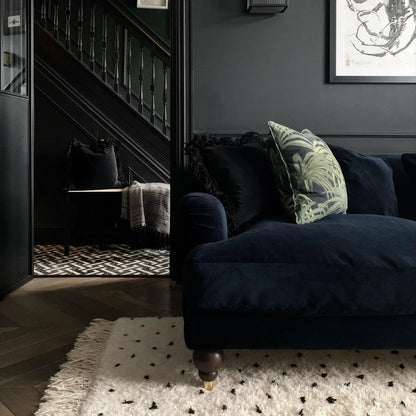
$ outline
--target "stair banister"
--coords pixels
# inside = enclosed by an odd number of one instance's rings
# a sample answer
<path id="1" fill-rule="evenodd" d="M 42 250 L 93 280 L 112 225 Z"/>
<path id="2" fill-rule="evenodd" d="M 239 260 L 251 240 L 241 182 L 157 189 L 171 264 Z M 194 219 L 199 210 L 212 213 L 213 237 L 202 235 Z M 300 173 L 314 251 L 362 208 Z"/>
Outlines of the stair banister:
<path id="1" fill-rule="evenodd" d="M 126 103 L 135 107 L 140 115 L 145 118 L 165 135 L 169 136 L 169 121 L 168 94 L 170 71 L 170 52 L 159 42 L 149 34 L 124 10 L 122 5 L 115 0 L 39 0 L 40 4 L 37 16 L 44 30 L 50 30 L 53 36 L 58 42 L 62 39 L 62 44 L 69 52 L 73 52 L 79 61 L 83 62 L 84 54 L 88 62 L 87 67 L 95 74 L 98 70 L 100 78 L 124 99 Z M 84 18 L 89 18 L 89 44 L 86 51 L 83 50 L 84 40 Z M 101 45 L 101 56 L 96 57 L 96 42 Z M 137 78 L 135 83 L 137 90 L 133 90 L 132 79 L 133 74 Z M 132 55 L 133 39 L 137 53 Z M 97 29 L 97 19 L 102 22 Z M 64 30 L 59 30 L 61 21 Z M 53 8 L 48 11 L 48 4 Z"/>

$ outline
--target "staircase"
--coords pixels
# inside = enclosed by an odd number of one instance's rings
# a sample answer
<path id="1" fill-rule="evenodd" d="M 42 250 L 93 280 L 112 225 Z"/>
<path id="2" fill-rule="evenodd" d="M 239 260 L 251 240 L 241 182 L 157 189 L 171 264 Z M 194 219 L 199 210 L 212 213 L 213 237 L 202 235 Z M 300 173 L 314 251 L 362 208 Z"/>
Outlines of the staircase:
<path id="1" fill-rule="evenodd" d="M 35 4 L 35 92 L 52 102 L 83 134 L 92 140 L 96 140 L 97 128 L 116 140 L 120 143 L 122 160 L 130 181 L 134 179 L 144 182 L 170 182 L 170 52 L 165 44 L 140 23 L 135 15 L 128 13 L 128 8 L 113 0 L 37 0 Z"/>

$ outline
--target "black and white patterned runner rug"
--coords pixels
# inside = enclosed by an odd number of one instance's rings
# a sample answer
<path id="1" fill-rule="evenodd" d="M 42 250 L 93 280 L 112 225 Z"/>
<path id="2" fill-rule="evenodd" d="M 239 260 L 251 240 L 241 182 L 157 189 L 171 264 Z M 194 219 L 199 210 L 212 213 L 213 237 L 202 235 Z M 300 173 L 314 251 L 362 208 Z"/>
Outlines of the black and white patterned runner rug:
<path id="1" fill-rule="evenodd" d="M 107 250 L 103 250 L 96 246 L 89 245 L 79 246 L 71 246 L 70 255 L 64 256 L 64 249 L 62 245 L 36 245 L 34 248 L 34 275 L 39 276 L 115 276 L 169 275 L 169 250 L 142 249 L 138 250 L 132 250 L 126 245 L 115 245 Z"/>
<path id="2" fill-rule="evenodd" d="M 260 414 L 267 416 L 416 416 L 416 351 L 339 350 L 317 351 L 278 350 L 268 351 L 234 350 L 225 352 L 225 362 L 213 390 L 204 390 L 191 359 L 192 353 L 184 346 L 182 318 L 122 318 L 114 322 L 97 320 L 81 335 L 60 372 L 52 378 L 36 416 L 55 415 L 103 416 L 152 415 L 174 416 L 179 415 L 216 416 L 252 416 Z"/>

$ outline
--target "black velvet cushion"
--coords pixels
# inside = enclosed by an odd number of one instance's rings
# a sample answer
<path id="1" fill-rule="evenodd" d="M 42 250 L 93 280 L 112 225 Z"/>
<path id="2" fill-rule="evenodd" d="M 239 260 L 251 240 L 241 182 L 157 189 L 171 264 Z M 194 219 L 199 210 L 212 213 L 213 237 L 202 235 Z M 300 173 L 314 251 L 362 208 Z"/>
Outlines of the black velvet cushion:
<path id="1" fill-rule="evenodd" d="M 416 221 L 416 154 L 403 154 L 401 157 L 402 164 L 410 180 L 410 189 L 407 190 L 406 195 L 412 207 L 409 211 L 408 217 Z"/>
<path id="2" fill-rule="evenodd" d="M 405 170 L 409 177 L 416 181 L 416 154 L 403 154 L 401 157 L 402 162 Z"/>
<path id="3" fill-rule="evenodd" d="M 114 144 L 102 141 L 92 145 L 85 144 L 75 139 L 72 143 L 68 154 L 70 165 L 70 187 L 80 189 L 94 189 L 113 188 L 120 187 L 119 173 L 116 154 Z"/>
<path id="4" fill-rule="evenodd" d="M 188 146 L 187 151 L 190 157 L 190 165 L 193 176 L 197 179 L 200 190 L 216 196 L 224 205 L 228 222 L 228 230 L 230 235 L 236 234 L 259 218 L 273 214 L 279 211 L 279 204 L 277 198 L 277 192 L 270 163 L 266 149 L 267 146 L 257 134 L 249 133 L 238 139 L 224 138 L 216 139 L 209 135 L 203 136 L 196 136 Z"/>
<path id="5" fill-rule="evenodd" d="M 330 149 L 340 164 L 346 182 L 348 197 L 348 206 L 347 213 L 356 214 L 373 214 L 393 216 L 398 216 L 398 207 L 393 178 L 393 172 L 391 167 L 382 159 L 378 157 L 363 155 L 334 145 L 330 145 Z"/>

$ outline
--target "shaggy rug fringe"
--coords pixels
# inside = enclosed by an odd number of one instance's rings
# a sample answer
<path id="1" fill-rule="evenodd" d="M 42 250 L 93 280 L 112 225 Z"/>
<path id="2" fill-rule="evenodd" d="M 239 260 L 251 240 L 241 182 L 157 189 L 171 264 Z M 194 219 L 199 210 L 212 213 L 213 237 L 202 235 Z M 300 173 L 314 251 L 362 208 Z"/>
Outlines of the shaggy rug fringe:
<path id="1" fill-rule="evenodd" d="M 67 361 L 60 366 L 60 371 L 50 379 L 50 382 L 45 392 L 38 410 L 34 416 L 74 416 L 78 414 L 79 409 L 87 394 L 90 386 L 95 377 L 105 346 L 114 326 L 115 322 L 99 319 L 95 319 L 78 337 L 73 348 L 67 355 Z"/>

